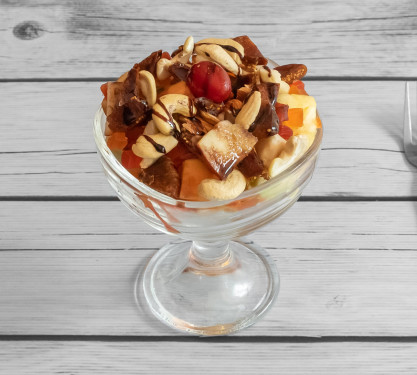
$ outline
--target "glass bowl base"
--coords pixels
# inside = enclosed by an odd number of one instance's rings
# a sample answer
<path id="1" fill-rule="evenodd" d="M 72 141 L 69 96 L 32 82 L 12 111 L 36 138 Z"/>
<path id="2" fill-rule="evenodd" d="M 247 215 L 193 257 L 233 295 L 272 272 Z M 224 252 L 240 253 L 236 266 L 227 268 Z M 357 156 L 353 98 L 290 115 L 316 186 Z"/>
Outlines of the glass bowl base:
<path id="1" fill-rule="evenodd" d="M 279 287 L 279 276 L 275 264 L 268 254 L 260 247 L 251 243 L 236 241 L 217 243 L 217 253 L 211 244 L 211 251 L 201 252 L 201 244 L 185 241 L 170 243 L 161 248 L 151 259 L 144 272 L 143 281 L 139 277 L 137 283 L 143 283 L 144 296 L 153 314 L 164 323 L 180 331 L 203 336 L 223 335 L 235 332 L 253 324 L 271 307 L 278 293 Z M 135 285 L 137 294 L 141 285 Z"/>

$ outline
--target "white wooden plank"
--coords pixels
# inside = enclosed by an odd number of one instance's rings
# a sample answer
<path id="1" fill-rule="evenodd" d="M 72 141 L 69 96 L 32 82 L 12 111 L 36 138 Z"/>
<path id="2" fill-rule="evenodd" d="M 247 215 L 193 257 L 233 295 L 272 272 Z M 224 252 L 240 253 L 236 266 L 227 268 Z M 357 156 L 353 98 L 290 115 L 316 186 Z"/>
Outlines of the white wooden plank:
<path id="1" fill-rule="evenodd" d="M 22 4 L 18 2 L 2 2 L 0 16 L 0 37 L 2 41 L 0 57 L 0 78 L 34 78 L 117 76 L 135 62 L 160 48 L 172 51 L 190 34 L 198 40 L 204 37 L 230 37 L 245 33 L 251 36 L 263 52 L 281 63 L 304 62 L 309 68 L 311 76 L 417 76 L 417 42 L 415 24 L 416 9 L 414 0 L 403 0 L 381 4 L 378 0 L 364 2 L 360 0 L 348 0 L 341 2 L 322 0 L 313 2 L 306 0 L 298 1 L 296 7 L 284 2 L 265 0 L 260 4 L 253 2 L 244 3 L 236 0 L 225 3 L 219 0 L 200 2 L 143 1 L 139 2 L 121 1 L 115 9 L 114 2 L 107 0 L 92 3 L 54 0 L 38 1 Z"/>
<path id="2" fill-rule="evenodd" d="M 364 202 L 322 203 L 299 202 L 282 218 L 251 235 L 250 239 L 267 248 L 279 268 L 282 282 L 278 301 L 264 319 L 241 334 L 251 336 L 417 336 L 415 313 L 417 306 L 417 251 L 417 206 L 406 202 L 390 202 L 368 203 Z M 155 320 L 144 305 L 137 309 L 133 296 L 133 284 L 138 272 L 142 270 L 156 249 L 169 240 L 168 236 L 156 235 L 137 219 L 128 215 L 125 208 L 116 202 L 42 202 L 36 203 L 3 202 L 1 214 L 0 289 L 0 332 L 7 334 L 138 335 L 170 335 L 176 334 Z M 27 248 L 44 250 L 8 251 Z M 80 249 L 62 251 L 58 249 Z"/>
<path id="3" fill-rule="evenodd" d="M 5 104 L 0 126 L 3 135 L 0 139 L 0 196 L 110 196 L 114 194 L 106 182 L 97 157 L 91 129 L 93 116 L 100 100 L 99 82 L 74 82 L 70 83 L 0 83 L 0 101 Z M 323 149 L 314 179 L 305 191 L 305 195 L 322 196 L 379 196 L 400 197 L 417 196 L 417 170 L 408 164 L 404 157 L 402 142 L 402 127 L 404 92 L 404 82 L 363 82 L 324 81 L 307 83 L 307 90 L 316 97 L 324 126 Z"/>
<path id="4" fill-rule="evenodd" d="M 298 202 L 281 217 L 251 234 L 251 238 L 266 248 L 317 250 L 417 250 L 417 202 Z M 173 238 L 157 232 L 131 213 L 119 202 L 73 202 L 0 202 L 0 249 L 8 250 L 31 249 L 119 249 L 123 250 L 136 249 L 156 249 Z"/>
<path id="5" fill-rule="evenodd" d="M 413 373 L 417 365 L 415 354 L 417 347 L 416 343 L 360 343 L 354 342 L 305 344 L 307 343 L 221 343 L 205 340 L 190 342 L 101 342 L 9 341 L 0 343 L 0 364 L 6 374 L 74 374 L 148 374 L 152 373 L 173 375 L 178 374 L 218 374 L 265 375 L 282 373 L 295 375 L 352 374 L 362 375 L 409 374 Z"/>
<path id="6" fill-rule="evenodd" d="M 288 249 L 276 250 L 270 249 L 270 253 L 278 265 L 282 282 L 278 299 L 270 311 L 255 325 L 241 332 L 239 336 L 363 336 L 417 336 L 417 325 L 415 319 L 417 287 L 417 253 L 412 251 L 396 252 L 364 250 L 357 252 L 339 250 L 329 251 L 317 250 L 313 251 Z M 181 334 L 165 326 L 152 316 L 142 298 L 138 309 L 133 296 L 133 286 L 138 272 L 142 271 L 154 251 L 82 251 L 38 251 L 25 251 L 1 252 L 0 330 L 3 335 L 61 335 L 176 336 Z"/>

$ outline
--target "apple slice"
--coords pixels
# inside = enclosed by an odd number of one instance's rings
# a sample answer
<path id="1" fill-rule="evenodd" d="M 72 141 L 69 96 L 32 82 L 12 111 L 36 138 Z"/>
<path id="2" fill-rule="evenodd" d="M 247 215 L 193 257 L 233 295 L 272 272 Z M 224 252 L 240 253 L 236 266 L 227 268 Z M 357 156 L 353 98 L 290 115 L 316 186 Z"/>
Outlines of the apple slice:
<path id="1" fill-rule="evenodd" d="M 198 143 L 198 146 L 206 163 L 221 179 L 225 179 L 233 170 L 236 165 L 249 154 L 257 142 L 257 138 L 250 133 L 240 125 L 231 123 L 226 120 L 218 123 L 215 128 L 204 135 Z"/>

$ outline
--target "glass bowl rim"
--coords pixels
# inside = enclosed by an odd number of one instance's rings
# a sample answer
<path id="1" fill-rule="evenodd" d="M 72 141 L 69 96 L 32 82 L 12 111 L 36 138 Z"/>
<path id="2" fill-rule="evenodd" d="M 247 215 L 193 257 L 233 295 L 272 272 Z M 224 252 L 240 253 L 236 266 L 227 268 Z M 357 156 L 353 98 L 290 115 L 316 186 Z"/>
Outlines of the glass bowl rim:
<path id="1" fill-rule="evenodd" d="M 175 199 L 153 189 L 141 182 L 130 173 L 122 165 L 116 158 L 106 144 L 104 132 L 102 130 L 102 121 L 105 117 L 101 104 L 94 117 L 94 136 L 97 149 L 108 166 L 132 188 L 141 192 L 157 200 L 173 206 L 183 206 L 188 208 L 205 209 L 222 206 L 244 199 L 253 197 L 269 187 L 278 184 L 284 180 L 292 173 L 301 167 L 312 157 L 319 151 L 323 133 L 322 128 L 317 128 L 316 134 L 312 143 L 306 152 L 294 163 L 278 175 L 257 186 L 245 191 L 236 198 L 222 201 L 194 201 Z"/>

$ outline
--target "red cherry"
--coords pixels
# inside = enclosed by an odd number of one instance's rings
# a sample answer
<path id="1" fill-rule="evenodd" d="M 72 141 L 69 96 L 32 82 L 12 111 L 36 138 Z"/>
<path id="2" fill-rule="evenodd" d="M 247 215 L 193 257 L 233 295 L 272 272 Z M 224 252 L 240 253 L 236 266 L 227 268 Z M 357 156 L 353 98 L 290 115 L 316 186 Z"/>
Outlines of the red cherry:
<path id="1" fill-rule="evenodd" d="M 187 84 L 195 97 L 205 97 L 217 103 L 219 103 L 229 98 L 232 89 L 230 77 L 227 73 L 221 66 L 209 61 L 203 61 L 194 65 L 193 65 L 187 79 Z"/>

